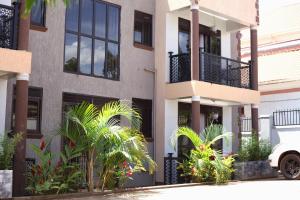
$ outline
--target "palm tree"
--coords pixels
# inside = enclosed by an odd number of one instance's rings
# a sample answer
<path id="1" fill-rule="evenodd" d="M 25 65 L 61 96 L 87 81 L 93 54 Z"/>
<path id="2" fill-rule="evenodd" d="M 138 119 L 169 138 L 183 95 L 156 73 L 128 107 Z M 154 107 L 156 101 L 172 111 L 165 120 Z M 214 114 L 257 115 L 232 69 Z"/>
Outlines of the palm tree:
<path id="1" fill-rule="evenodd" d="M 225 138 L 225 140 L 228 136 L 228 134 L 222 134 L 223 130 L 223 126 L 219 125 L 212 124 L 210 125 L 204 129 L 202 133 L 198 134 L 191 129 L 187 127 L 180 127 L 176 130 L 174 135 L 171 139 L 171 142 L 174 148 L 175 146 L 176 148 L 177 140 L 180 136 L 184 136 L 190 139 L 196 149 L 199 148 L 204 145 L 209 147 L 211 146 L 221 139 Z"/>
<path id="2" fill-rule="evenodd" d="M 101 175 L 104 180 L 103 188 L 107 178 L 108 172 L 112 164 L 119 160 L 126 160 L 135 164 L 141 163 L 145 161 L 149 163 L 153 170 L 154 162 L 150 157 L 146 148 L 146 145 L 144 137 L 136 131 L 140 123 L 141 119 L 137 111 L 131 108 L 126 101 L 117 101 L 105 104 L 100 111 L 95 105 L 83 102 L 82 104 L 72 107 L 66 114 L 64 123 L 60 132 L 64 136 L 76 144 L 79 148 L 83 148 L 84 152 L 87 156 L 87 174 L 88 190 L 93 192 L 94 186 L 93 176 L 94 172 L 95 159 L 98 158 L 102 161 L 102 171 Z M 120 126 L 120 117 L 127 119 L 133 128 L 123 127 Z"/>

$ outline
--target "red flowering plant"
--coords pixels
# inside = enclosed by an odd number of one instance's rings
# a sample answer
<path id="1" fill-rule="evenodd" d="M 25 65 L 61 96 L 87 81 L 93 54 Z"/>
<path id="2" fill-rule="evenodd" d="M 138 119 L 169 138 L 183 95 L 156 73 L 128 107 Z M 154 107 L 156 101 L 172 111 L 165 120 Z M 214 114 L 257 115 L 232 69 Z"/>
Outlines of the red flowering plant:
<path id="1" fill-rule="evenodd" d="M 194 145 L 194 149 L 192 149 L 187 157 L 183 162 L 179 164 L 179 169 L 183 170 L 182 176 L 189 177 L 191 178 L 193 182 L 208 182 L 220 184 L 227 183 L 230 178 L 233 171 L 232 164 L 234 160 L 232 156 L 223 157 L 220 151 L 215 150 L 213 147 L 214 143 L 222 139 L 226 139 L 227 135 L 226 134 L 222 134 L 223 130 L 221 126 L 213 124 L 209 126 L 199 135 L 189 128 L 183 127 L 179 128 L 176 133 L 172 141 L 173 145 L 176 145 L 177 138 L 181 136 L 189 138 Z"/>
<path id="2" fill-rule="evenodd" d="M 76 191 L 80 187 L 80 183 L 82 178 L 82 173 L 78 164 L 72 161 L 80 156 L 79 150 L 75 148 L 75 143 L 70 143 L 65 145 L 64 148 L 60 154 L 54 154 L 50 151 L 50 147 L 51 141 L 46 141 L 42 139 L 39 146 L 32 145 L 32 149 L 36 155 L 38 159 L 38 163 L 31 166 L 30 173 L 28 173 L 28 186 L 26 189 L 29 193 L 34 195 L 47 194 L 61 193 L 72 192 Z"/>

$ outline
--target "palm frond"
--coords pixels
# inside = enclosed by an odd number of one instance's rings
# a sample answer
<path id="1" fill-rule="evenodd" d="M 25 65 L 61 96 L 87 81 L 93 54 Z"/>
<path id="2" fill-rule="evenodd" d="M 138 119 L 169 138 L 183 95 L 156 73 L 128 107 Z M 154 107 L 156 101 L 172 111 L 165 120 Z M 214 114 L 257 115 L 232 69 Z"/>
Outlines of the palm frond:
<path id="1" fill-rule="evenodd" d="M 181 136 L 184 136 L 190 139 L 190 140 L 193 144 L 195 147 L 199 147 L 200 145 L 204 143 L 201 139 L 197 133 L 196 133 L 191 129 L 187 127 L 179 127 L 173 135 L 171 139 L 171 143 L 174 148 L 176 148 L 177 143 L 177 139 Z"/>

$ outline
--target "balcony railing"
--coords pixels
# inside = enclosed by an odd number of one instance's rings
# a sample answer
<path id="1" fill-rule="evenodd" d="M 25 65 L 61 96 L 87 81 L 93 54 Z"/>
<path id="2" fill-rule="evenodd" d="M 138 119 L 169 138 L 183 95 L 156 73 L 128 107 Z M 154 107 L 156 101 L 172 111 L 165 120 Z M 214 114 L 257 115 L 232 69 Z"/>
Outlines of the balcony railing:
<path id="1" fill-rule="evenodd" d="M 251 88 L 251 65 L 252 64 L 231 59 L 204 52 L 200 52 L 200 63 L 201 69 L 199 70 L 200 74 L 200 80 L 203 81 L 218 84 L 241 88 Z M 170 83 L 174 83 L 187 81 L 191 81 L 191 59 L 189 53 L 173 55 L 170 51 L 169 55 L 170 59 Z"/>
<path id="2" fill-rule="evenodd" d="M 17 48 L 18 28 L 19 12 L 19 4 L 14 2 L 14 6 L 8 6 L 0 4 L 0 48 L 18 49 Z"/>

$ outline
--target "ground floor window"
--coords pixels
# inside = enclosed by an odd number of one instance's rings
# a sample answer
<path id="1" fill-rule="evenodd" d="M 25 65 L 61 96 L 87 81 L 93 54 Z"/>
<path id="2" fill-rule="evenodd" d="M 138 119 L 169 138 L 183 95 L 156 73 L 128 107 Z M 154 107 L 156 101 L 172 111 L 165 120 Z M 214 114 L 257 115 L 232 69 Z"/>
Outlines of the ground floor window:
<path id="1" fill-rule="evenodd" d="M 133 108 L 136 108 L 140 114 L 142 119 L 142 123 L 140 129 L 146 139 L 152 139 L 152 100 L 147 100 L 143 99 L 133 98 L 132 101 Z"/>
<path id="2" fill-rule="evenodd" d="M 27 125 L 27 136 L 30 138 L 38 138 L 42 136 L 41 131 L 41 123 L 42 109 L 42 105 L 43 89 L 41 88 L 33 87 L 29 87 L 28 92 L 28 96 Z M 14 86 L 13 94 L 12 115 L 11 126 L 12 124 L 12 130 L 14 130 L 15 124 L 15 117 L 16 97 L 16 89 Z"/>

